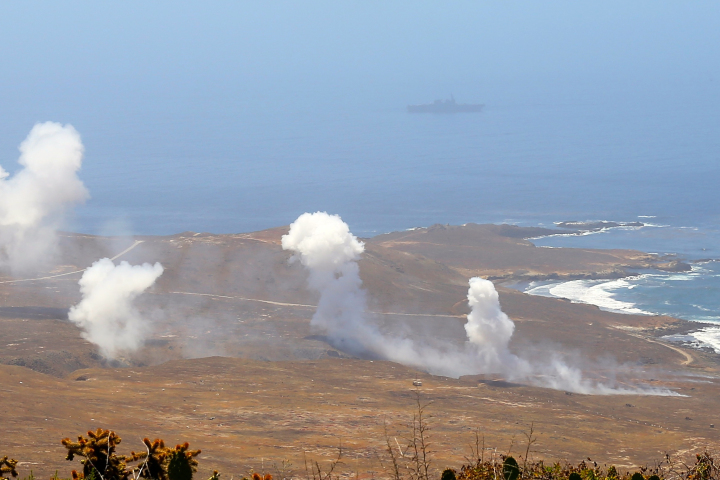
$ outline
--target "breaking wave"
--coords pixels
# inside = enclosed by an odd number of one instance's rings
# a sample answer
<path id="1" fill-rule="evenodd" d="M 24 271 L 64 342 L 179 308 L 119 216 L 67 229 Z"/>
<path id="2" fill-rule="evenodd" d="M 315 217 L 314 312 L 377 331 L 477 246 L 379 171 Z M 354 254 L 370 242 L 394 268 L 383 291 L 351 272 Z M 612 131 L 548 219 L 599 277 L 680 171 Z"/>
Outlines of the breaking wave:
<path id="1" fill-rule="evenodd" d="M 534 286 L 531 283 L 525 292 L 530 294 L 567 299 L 574 303 L 582 303 L 595 305 L 604 310 L 614 312 L 629 314 L 654 315 L 655 313 L 638 308 L 634 303 L 617 299 L 615 296 L 618 290 L 630 290 L 636 287 L 627 279 L 618 279 L 616 280 L 575 280 Z"/>

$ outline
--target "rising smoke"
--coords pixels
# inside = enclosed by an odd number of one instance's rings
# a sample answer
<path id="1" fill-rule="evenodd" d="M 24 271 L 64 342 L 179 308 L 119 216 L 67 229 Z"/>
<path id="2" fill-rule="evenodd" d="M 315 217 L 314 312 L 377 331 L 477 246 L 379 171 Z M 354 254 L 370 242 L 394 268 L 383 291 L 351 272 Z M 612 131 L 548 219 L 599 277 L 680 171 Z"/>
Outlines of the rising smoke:
<path id="1" fill-rule="evenodd" d="M 151 329 L 150 324 L 141 314 L 134 305 L 134 300 L 152 285 L 163 272 L 163 268 L 160 263 L 136 265 L 131 265 L 124 261 L 116 266 L 108 257 L 97 261 L 85 271 L 79 282 L 82 298 L 81 302 L 70 309 L 68 318 L 83 330 L 83 337 L 98 346 L 102 354 L 107 358 L 116 358 L 120 353 L 132 351 L 142 346 Z"/>
<path id="2" fill-rule="evenodd" d="M 511 370 L 524 373 L 529 369 L 529 365 L 510 352 L 509 343 L 515 330 L 515 326 L 511 319 L 501 310 L 498 294 L 492 282 L 478 277 L 469 279 L 468 301 L 471 309 L 465 328 L 468 340 L 468 347 L 474 360 L 475 368 L 481 368 L 488 371 L 505 372 Z"/>
<path id="3" fill-rule="evenodd" d="M 82 163 L 84 148 L 78 133 L 72 126 L 51 122 L 36 124 L 19 148 L 21 154 L 18 161 L 23 168 L 13 176 L 0 167 L 0 266 L 9 268 L 14 272 L 24 272 L 38 268 L 57 252 L 57 229 L 62 226 L 65 216 L 70 208 L 85 201 L 90 195 L 77 175 Z"/>
<path id="4" fill-rule="evenodd" d="M 511 352 L 509 346 L 516 325 L 501 309 L 498 294 L 492 282 L 479 278 L 470 278 L 468 296 L 471 311 L 465 325 L 468 340 L 462 345 L 450 343 L 430 345 L 419 340 L 383 333 L 367 314 L 366 297 L 359 274 L 358 262 L 365 246 L 350 231 L 348 226 L 339 216 L 317 212 L 302 214 L 290 227 L 289 233 L 282 238 L 282 248 L 295 253 L 293 259 L 299 260 L 309 271 L 309 286 L 320 294 L 318 306 L 310 324 L 325 331 L 329 343 L 347 352 L 360 356 L 385 359 L 425 370 L 431 373 L 455 377 L 472 374 L 500 374 L 509 380 L 580 393 L 609 394 L 639 394 L 672 395 L 672 391 L 635 387 L 619 387 L 613 382 L 599 382 L 586 378 L 580 370 L 570 365 L 557 352 L 548 352 L 543 361 L 530 361 Z"/>
<path id="5" fill-rule="evenodd" d="M 306 213 L 300 216 L 291 226 L 289 233 L 282 237 L 282 248 L 296 252 L 300 261 L 309 270 L 309 286 L 321 294 L 316 312 L 312 319 L 312 325 L 319 327 L 325 332 L 333 344 L 346 351 L 360 355 L 376 354 L 377 340 L 380 334 L 375 327 L 364 320 L 366 300 L 360 277 L 357 261 L 364 250 L 364 244 L 350 233 L 348 225 L 338 217 L 322 212 L 312 214 Z"/>

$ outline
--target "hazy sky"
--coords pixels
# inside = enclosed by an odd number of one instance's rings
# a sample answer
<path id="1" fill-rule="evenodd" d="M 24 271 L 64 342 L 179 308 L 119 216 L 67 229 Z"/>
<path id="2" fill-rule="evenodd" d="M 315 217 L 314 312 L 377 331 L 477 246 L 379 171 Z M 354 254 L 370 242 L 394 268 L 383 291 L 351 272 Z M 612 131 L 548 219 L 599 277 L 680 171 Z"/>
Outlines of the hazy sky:
<path id="1" fill-rule="evenodd" d="M 654 0 L 590 2 L 560 1 L 432 2 L 192 2 L 164 1 L 142 2 L 33 2 L 5 1 L 0 4 L 0 102 L 7 113 L 41 119 L 131 110 L 227 108 L 268 104 L 299 109 L 322 102 L 341 105 L 384 105 L 426 101 L 452 93 L 463 100 L 488 102 L 571 101 L 622 96 L 692 97 L 698 93 L 716 92 L 720 76 L 720 3 L 714 1 L 672 2 Z"/>

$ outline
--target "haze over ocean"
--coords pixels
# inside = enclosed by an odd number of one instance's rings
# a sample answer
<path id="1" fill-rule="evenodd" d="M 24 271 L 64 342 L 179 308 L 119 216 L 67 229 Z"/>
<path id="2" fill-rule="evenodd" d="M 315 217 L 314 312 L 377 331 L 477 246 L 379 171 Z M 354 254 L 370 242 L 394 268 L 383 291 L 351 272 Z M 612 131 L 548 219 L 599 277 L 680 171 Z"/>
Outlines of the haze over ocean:
<path id="1" fill-rule="evenodd" d="M 549 246 L 624 247 L 701 259 L 720 257 L 720 57 L 719 4 L 710 1 L 685 4 L 643 1 L 581 5 L 571 2 L 436 5 L 407 3 L 242 5 L 231 2 L 178 6 L 170 2 L 103 5 L 87 2 L 37 7 L 7 3 L 0 5 L 0 49 L 5 75 L 0 76 L 0 164 L 11 173 L 17 168 L 17 146 L 37 120 L 70 123 L 81 133 L 87 154 L 80 175 L 93 197 L 72 219 L 72 230 L 91 233 L 171 234 L 187 230 L 221 233 L 244 232 L 288 224 L 303 212 L 322 210 L 341 215 L 359 237 L 436 223 L 501 222 L 536 225 L 566 220 L 640 220 L 660 226 L 577 237 L 546 238 L 535 243 Z M 623 285 L 576 284 L 563 286 L 560 291 L 584 301 L 626 303 L 628 308 L 720 323 L 720 274 L 717 263 L 704 263 L 684 279 L 646 276 Z M 404 109 L 410 103 L 426 103 L 452 95 L 460 102 L 487 104 L 482 114 L 410 115 Z"/>

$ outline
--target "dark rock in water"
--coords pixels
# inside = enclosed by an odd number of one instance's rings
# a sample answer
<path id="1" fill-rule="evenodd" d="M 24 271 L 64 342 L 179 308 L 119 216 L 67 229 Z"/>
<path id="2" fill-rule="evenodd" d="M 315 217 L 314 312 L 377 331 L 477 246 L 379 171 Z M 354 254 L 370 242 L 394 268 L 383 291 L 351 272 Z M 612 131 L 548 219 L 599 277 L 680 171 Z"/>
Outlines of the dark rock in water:
<path id="1" fill-rule="evenodd" d="M 582 231 L 587 231 L 600 230 L 605 228 L 628 227 L 642 227 L 646 225 L 641 222 L 623 222 L 601 221 L 592 222 L 576 221 L 567 221 L 556 223 L 557 227 L 567 229 L 576 229 Z"/>
<path id="2" fill-rule="evenodd" d="M 520 238 L 524 239 L 549 235 L 556 234 L 556 230 L 539 227 L 523 227 L 505 224 L 497 225 L 497 234 L 504 237 L 515 238 Z"/>
<path id="3" fill-rule="evenodd" d="M 720 259 L 714 258 L 701 258 L 703 259 L 692 260 L 692 263 L 697 264 L 703 264 L 707 263 L 720 262 Z"/>
<path id="4" fill-rule="evenodd" d="M 686 272 L 692 270 L 692 266 L 685 262 L 678 260 L 674 260 L 669 262 L 664 263 L 660 263 L 655 266 L 657 269 L 668 272 Z"/>

